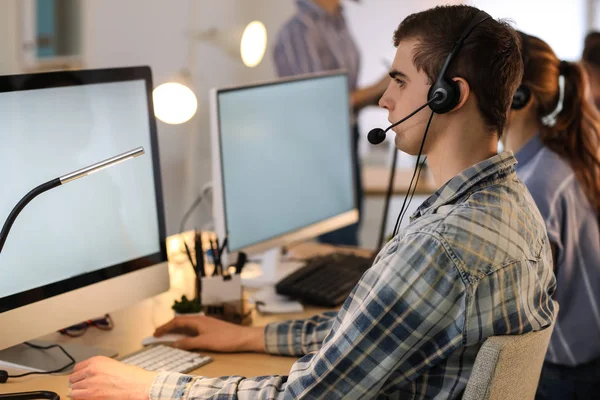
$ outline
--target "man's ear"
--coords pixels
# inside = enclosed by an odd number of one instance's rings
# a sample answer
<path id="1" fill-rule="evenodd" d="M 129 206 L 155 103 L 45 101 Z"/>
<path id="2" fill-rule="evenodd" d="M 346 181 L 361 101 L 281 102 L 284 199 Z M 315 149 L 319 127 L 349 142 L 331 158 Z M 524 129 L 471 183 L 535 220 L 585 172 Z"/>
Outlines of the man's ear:
<path id="1" fill-rule="evenodd" d="M 461 108 L 466 102 L 469 97 L 470 93 L 470 86 L 467 81 L 463 78 L 459 77 L 456 77 L 452 79 L 458 86 L 460 90 L 460 94 L 459 101 L 456 107 L 453 108 L 452 111 L 455 111 Z"/>

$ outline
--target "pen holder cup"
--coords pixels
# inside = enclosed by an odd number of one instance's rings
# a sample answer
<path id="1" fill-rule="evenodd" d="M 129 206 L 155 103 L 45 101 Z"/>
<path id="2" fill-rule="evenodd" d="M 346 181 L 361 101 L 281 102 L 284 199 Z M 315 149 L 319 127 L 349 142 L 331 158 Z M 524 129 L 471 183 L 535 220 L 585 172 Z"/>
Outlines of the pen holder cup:
<path id="1" fill-rule="evenodd" d="M 204 311 L 206 315 L 226 321 L 242 325 L 250 325 L 252 322 L 252 313 L 247 303 L 243 301 L 242 292 L 241 279 L 238 273 L 233 275 L 202 277 L 202 285 L 201 298 Z"/>

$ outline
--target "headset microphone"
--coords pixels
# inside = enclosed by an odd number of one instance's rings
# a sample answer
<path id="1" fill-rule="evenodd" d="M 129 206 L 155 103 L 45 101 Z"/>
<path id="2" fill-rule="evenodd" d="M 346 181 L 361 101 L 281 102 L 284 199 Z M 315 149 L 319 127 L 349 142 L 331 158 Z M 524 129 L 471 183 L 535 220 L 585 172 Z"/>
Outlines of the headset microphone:
<path id="1" fill-rule="evenodd" d="M 429 105 L 433 102 L 436 101 L 441 94 L 436 93 L 429 101 L 420 107 L 404 118 L 397 122 L 391 125 L 387 129 L 383 130 L 382 128 L 374 128 L 369 132 L 367 137 L 369 142 L 374 145 L 382 143 L 386 137 L 386 133 L 391 129 L 404 122 Z"/>

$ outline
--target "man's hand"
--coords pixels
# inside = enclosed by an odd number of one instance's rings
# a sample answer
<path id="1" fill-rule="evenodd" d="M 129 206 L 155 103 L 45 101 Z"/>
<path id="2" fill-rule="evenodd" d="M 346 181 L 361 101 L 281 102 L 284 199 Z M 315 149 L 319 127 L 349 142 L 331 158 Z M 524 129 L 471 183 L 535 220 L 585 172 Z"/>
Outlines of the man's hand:
<path id="1" fill-rule="evenodd" d="M 157 373 L 144 370 L 138 367 L 130 366 L 106 357 L 93 357 L 76 365 L 69 379 L 71 390 L 70 396 L 73 400 L 102 399 L 118 400 L 122 399 L 135 400 L 148 400 L 151 387 Z"/>
<path id="2" fill-rule="evenodd" d="M 367 106 L 373 105 L 377 105 L 381 97 L 382 97 L 390 82 L 390 77 L 386 74 L 380 78 L 380 80 L 373 85 L 355 90 L 351 95 L 351 104 L 355 110 L 359 110 Z"/>
<path id="3" fill-rule="evenodd" d="M 203 316 L 178 316 L 166 324 L 160 327 L 155 331 L 154 336 L 159 337 L 168 333 L 182 333 L 191 337 L 179 340 L 173 344 L 174 347 L 186 350 L 198 349 L 219 352 L 242 352 L 246 351 L 259 352 L 264 352 L 264 328 L 253 328 L 240 326 L 222 321 L 214 318 Z"/>

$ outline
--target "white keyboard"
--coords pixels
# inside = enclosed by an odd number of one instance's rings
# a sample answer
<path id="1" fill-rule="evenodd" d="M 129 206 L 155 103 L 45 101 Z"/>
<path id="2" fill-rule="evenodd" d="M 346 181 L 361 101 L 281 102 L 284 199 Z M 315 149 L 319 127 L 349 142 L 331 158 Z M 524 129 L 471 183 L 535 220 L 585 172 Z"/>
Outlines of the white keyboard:
<path id="1" fill-rule="evenodd" d="M 163 371 L 185 373 L 192 371 L 212 361 L 210 357 L 204 356 L 200 354 L 163 345 L 155 345 L 143 349 L 139 351 L 123 357 L 120 361 L 126 364 L 137 366 L 150 371 Z"/>

